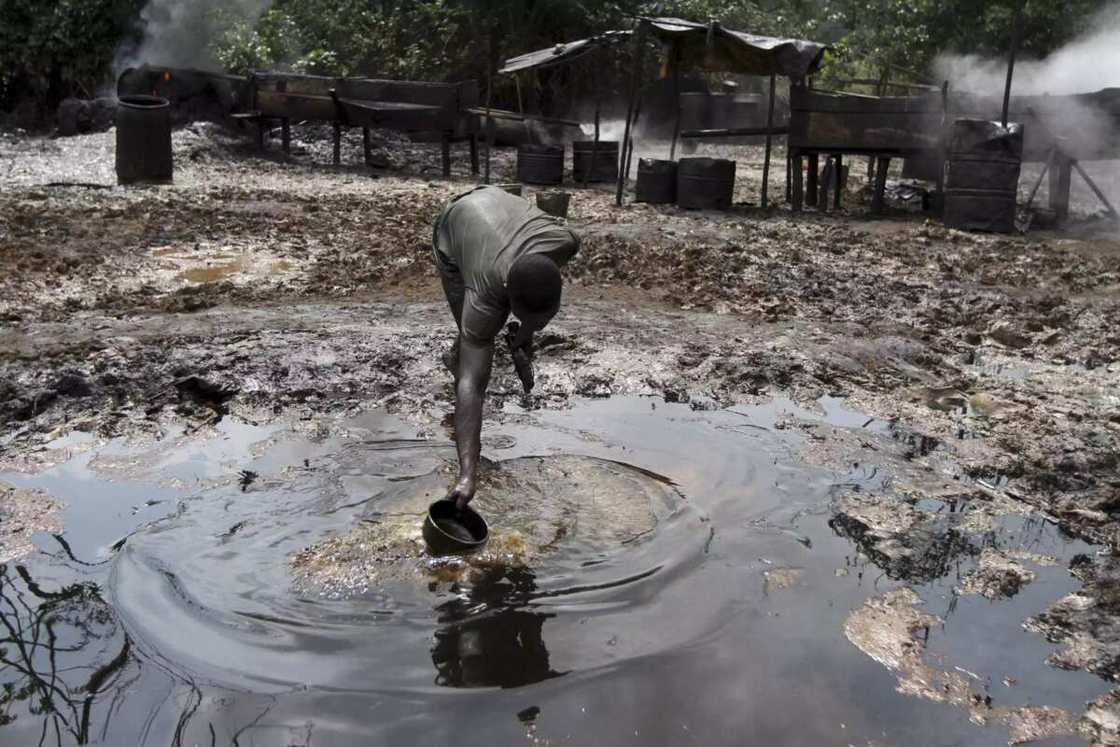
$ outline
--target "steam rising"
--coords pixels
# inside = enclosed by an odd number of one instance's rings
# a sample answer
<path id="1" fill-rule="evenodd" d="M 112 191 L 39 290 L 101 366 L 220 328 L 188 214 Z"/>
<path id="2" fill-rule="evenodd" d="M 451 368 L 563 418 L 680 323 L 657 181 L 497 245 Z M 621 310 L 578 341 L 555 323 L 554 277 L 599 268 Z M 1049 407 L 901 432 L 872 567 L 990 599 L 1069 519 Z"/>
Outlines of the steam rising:
<path id="1" fill-rule="evenodd" d="M 1091 92 L 1110 87 L 1120 87 L 1120 2 L 1103 10 L 1091 23 L 1093 29 L 1042 60 L 1016 60 L 1012 92 L 1017 95 L 1065 94 Z M 948 80 L 954 89 L 981 94 L 1002 95 L 1006 77 L 1007 58 L 983 58 L 977 55 L 941 55 L 934 64 L 938 80 Z"/>
<path id="2" fill-rule="evenodd" d="M 218 71 L 220 67 L 210 51 L 210 46 L 230 23 L 237 21 L 255 23 L 271 4 L 271 0 L 150 0 L 141 12 L 139 22 L 143 35 L 139 45 L 129 45 L 118 50 L 115 66 L 118 72 L 128 67 L 147 64 Z"/>

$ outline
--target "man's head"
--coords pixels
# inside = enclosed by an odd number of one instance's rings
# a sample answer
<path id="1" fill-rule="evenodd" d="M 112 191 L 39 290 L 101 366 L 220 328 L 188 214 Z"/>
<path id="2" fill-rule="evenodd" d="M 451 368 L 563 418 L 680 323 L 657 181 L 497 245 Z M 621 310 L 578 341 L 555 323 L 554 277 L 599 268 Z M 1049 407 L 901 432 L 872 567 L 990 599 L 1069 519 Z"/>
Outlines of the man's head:
<path id="1" fill-rule="evenodd" d="M 511 267 L 507 282 L 507 290 L 512 312 L 521 323 L 535 330 L 542 329 L 558 311 L 561 297 L 562 281 L 560 270 L 557 264 L 545 255 L 532 254 L 518 258 Z"/>

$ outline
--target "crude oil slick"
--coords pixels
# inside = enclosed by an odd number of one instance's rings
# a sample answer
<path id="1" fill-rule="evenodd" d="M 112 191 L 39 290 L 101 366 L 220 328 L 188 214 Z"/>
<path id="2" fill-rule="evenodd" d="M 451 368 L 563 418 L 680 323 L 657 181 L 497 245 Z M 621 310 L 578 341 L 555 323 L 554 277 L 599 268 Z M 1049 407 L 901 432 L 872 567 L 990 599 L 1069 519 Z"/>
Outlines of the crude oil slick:
<path id="1" fill-rule="evenodd" d="M 34 535 L 38 549 L 0 576 L 6 618 L 30 641 L 0 672 L 13 693 L 0 734 L 14 745 L 57 727 L 64 743 L 254 739 L 299 744 L 445 740 L 505 743 L 531 736 L 543 742 L 720 742 L 726 734 L 753 734 L 770 744 L 927 743 L 930 733 L 964 745 L 1105 733 L 1109 684 L 1088 673 L 1055 669 L 1046 663 L 1063 649 L 1021 625 L 1028 617 L 1063 632 L 1053 605 L 1079 588 L 1064 567 L 1093 549 L 1000 497 L 1007 480 L 979 484 L 965 475 L 947 476 L 938 445 L 889 422 L 866 418 L 827 397 L 810 410 L 787 401 L 702 411 L 656 399 L 615 397 L 556 411 L 506 409 L 509 417 L 485 436 L 483 482 L 475 505 L 491 522 L 491 543 L 474 557 L 435 559 L 425 554 L 419 526 L 429 503 L 444 493 L 454 471 L 454 445 L 384 413 L 260 427 L 229 417 L 195 432 L 172 431 L 151 439 L 60 438 L 41 455 L 40 470 L 0 474 L 13 489 L 46 493 L 61 506 L 63 533 Z M 825 454 L 828 468 L 807 465 L 820 434 L 855 451 Z M 50 682 L 49 709 L 38 707 Z"/>

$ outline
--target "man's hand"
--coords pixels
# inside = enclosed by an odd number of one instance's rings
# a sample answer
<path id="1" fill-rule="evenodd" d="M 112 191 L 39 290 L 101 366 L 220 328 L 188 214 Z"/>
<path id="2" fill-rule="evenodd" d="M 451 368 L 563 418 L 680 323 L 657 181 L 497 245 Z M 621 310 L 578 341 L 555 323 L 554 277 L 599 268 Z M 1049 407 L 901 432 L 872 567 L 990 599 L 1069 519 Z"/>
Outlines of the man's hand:
<path id="1" fill-rule="evenodd" d="M 452 500 L 456 502 L 457 508 L 461 510 L 466 507 L 474 497 L 476 490 L 476 486 L 473 478 L 469 477 L 462 477 L 447 496 L 447 500 Z"/>
<path id="2" fill-rule="evenodd" d="M 532 332 L 526 332 L 522 326 L 515 322 L 511 322 L 508 328 L 506 338 L 515 370 L 523 386 L 524 391 L 527 395 L 532 391 L 535 381 L 531 355 L 532 349 Z"/>

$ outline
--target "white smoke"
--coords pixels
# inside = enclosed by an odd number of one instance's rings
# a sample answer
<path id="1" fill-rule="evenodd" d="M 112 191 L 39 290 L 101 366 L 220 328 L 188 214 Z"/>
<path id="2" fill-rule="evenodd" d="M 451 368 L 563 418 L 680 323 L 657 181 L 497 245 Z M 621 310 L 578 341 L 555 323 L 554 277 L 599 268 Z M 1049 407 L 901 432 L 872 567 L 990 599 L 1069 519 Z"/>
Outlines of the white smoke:
<path id="1" fill-rule="evenodd" d="M 1042 60 L 1021 59 L 1016 61 L 1011 92 L 1016 95 L 1067 94 L 1091 92 L 1110 87 L 1120 87 L 1120 2 L 1110 6 L 1097 15 L 1091 25 L 1092 29 Z M 976 55 L 943 54 L 933 63 L 939 80 L 948 80 L 954 90 L 966 91 L 979 94 L 1002 95 L 1006 82 L 1007 58 L 987 58 Z"/>
<path id="2" fill-rule="evenodd" d="M 212 54 L 211 47 L 229 25 L 238 21 L 254 25 L 271 4 L 271 0 L 150 0 L 141 12 L 139 22 L 142 37 L 139 43 L 122 46 L 116 54 L 115 68 L 118 73 L 129 67 L 145 64 L 215 71 L 220 70 L 220 66 Z"/>

